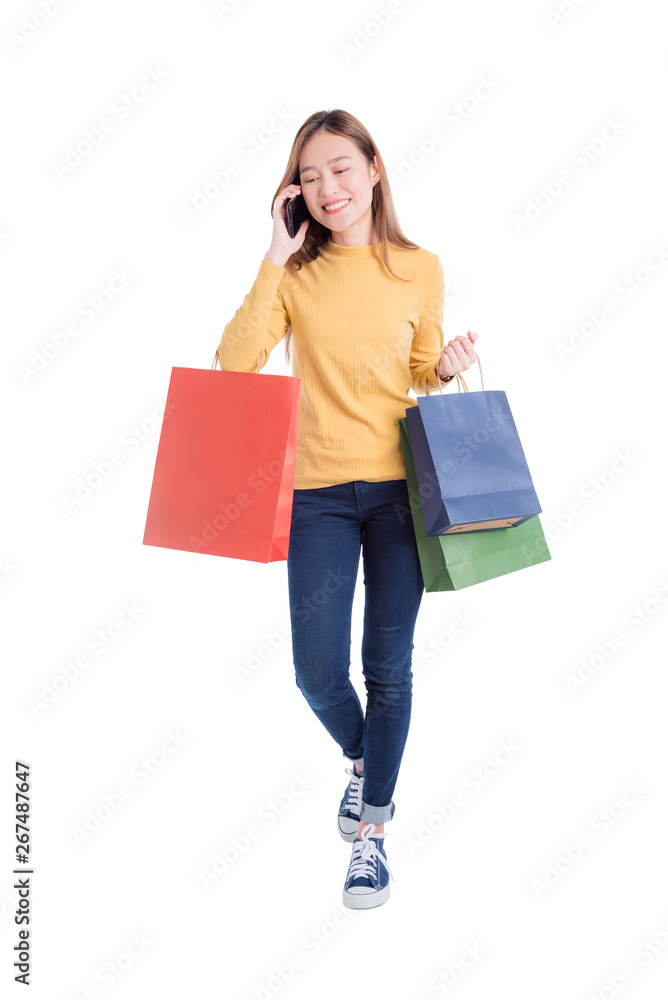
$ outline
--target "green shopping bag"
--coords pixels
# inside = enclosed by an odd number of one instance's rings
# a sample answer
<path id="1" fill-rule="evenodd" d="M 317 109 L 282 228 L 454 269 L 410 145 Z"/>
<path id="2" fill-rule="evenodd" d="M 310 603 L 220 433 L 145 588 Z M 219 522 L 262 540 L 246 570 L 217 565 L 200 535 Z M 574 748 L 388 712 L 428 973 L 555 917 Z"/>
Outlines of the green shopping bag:
<path id="1" fill-rule="evenodd" d="M 398 419 L 400 436 L 412 516 L 422 573 L 426 592 L 457 590 L 549 560 L 550 555 L 538 514 L 518 525 L 482 531 L 428 536 L 421 505 L 406 417 Z"/>

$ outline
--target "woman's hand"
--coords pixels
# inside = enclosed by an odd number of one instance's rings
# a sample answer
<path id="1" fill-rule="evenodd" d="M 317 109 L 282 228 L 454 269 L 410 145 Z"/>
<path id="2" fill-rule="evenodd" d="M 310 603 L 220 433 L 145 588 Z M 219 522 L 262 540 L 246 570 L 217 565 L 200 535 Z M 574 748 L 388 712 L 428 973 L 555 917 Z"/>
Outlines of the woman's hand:
<path id="1" fill-rule="evenodd" d="M 459 335 L 448 343 L 442 350 L 436 368 L 440 377 L 445 378 L 458 374 L 468 369 L 477 359 L 473 343 L 478 339 L 478 334 L 469 330 L 466 337 Z"/>
<path id="2" fill-rule="evenodd" d="M 285 203 L 301 193 L 301 186 L 296 184 L 290 184 L 280 192 L 274 203 L 272 241 L 265 258 L 284 266 L 290 256 L 302 246 L 310 221 L 310 217 L 304 220 L 297 231 L 294 238 L 290 237 L 287 227 Z"/>

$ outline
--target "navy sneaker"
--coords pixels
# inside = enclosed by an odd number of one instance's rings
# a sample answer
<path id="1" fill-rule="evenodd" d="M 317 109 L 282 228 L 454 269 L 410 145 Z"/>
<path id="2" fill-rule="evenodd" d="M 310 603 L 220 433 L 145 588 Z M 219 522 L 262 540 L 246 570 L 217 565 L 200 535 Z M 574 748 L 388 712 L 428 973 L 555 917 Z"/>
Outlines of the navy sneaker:
<path id="1" fill-rule="evenodd" d="M 360 822 L 360 815 L 362 804 L 363 774 L 358 774 L 354 764 L 352 768 L 345 768 L 346 773 L 351 774 L 351 779 L 341 801 L 338 814 L 338 829 L 341 836 L 345 841 L 350 842 L 354 841 Z"/>
<path id="2" fill-rule="evenodd" d="M 343 902 L 346 907 L 358 909 L 375 907 L 382 904 L 389 898 L 390 890 L 389 877 L 394 878 L 389 868 L 385 851 L 384 837 L 372 837 L 376 824 L 368 823 L 361 831 L 362 837 L 354 840 L 350 864 L 343 890 Z"/>

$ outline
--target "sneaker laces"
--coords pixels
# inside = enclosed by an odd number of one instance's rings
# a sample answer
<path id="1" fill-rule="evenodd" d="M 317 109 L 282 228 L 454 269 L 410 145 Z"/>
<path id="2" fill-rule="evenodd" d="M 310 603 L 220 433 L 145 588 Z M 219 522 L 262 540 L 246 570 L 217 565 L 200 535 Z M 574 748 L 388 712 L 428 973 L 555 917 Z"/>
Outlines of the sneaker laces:
<path id="1" fill-rule="evenodd" d="M 359 817 L 362 805 L 362 787 L 364 776 L 358 776 L 351 767 L 344 770 L 353 777 L 349 786 L 347 797 L 343 805 L 343 809 L 349 809 Z"/>
<path id="2" fill-rule="evenodd" d="M 386 858 L 371 839 L 372 832 L 375 828 L 375 824 L 369 823 L 361 830 L 361 840 L 354 843 L 349 873 L 349 879 L 364 878 L 371 880 L 375 877 L 375 867 L 378 860 L 382 862 L 393 881 L 395 881 Z"/>

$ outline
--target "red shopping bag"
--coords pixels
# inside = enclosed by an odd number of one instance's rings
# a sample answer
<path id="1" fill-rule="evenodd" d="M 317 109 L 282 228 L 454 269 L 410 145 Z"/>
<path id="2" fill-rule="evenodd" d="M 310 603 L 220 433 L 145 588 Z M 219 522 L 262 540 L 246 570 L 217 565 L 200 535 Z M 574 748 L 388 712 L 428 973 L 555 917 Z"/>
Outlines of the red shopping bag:
<path id="1" fill-rule="evenodd" d="M 267 563 L 287 559 L 293 495 L 301 378 L 289 376 L 174 367 L 172 371 L 151 488 L 143 544 Z"/>

